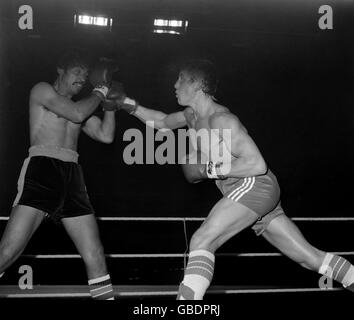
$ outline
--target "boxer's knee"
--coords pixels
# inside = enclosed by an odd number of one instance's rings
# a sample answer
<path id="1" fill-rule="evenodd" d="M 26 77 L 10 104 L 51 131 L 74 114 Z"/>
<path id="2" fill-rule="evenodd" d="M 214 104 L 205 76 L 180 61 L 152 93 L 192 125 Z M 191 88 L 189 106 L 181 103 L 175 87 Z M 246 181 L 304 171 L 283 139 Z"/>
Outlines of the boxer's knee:
<path id="1" fill-rule="evenodd" d="M 220 233 L 218 229 L 214 227 L 210 226 L 202 226 L 194 233 L 191 239 L 190 244 L 190 251 L 195 250 L 202 249 L 207 250 L 211 252 L 214 252 L 217 248 L 217 240 L 219 236 L 220 238 Z"/>
<path id="2" fill-rule="evenodd" d="M 1 244 L 0 247 L 0 266 L 5 265 L 11 262 L 16 259 L 16 257 L 20 255 L 21 251 L 20 251 L 16 248 L 13 246 L 9 244 Z"/>

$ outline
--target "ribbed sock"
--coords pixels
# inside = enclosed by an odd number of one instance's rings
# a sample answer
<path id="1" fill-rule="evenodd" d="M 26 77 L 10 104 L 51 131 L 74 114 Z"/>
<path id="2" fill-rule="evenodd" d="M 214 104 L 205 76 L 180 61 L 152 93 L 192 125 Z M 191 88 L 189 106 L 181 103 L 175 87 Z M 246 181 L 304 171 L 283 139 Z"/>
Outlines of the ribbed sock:
<path id="1" fill-rule="evenodd" d="M 209 252 L 210 251 L 199 249 L 201 250 L 195 250 L 190 252 L 188 261 L 187 266 L 185 270 L 183 281 L 180 285 L 177 300 L 202 300 L 204 295 L 206 291 L 209 286 L 213 276 L 214 270 L 215 257 L 213 253 Z"/>
<path id="2" fill-rule="evenodd" d="M 114 295 L 113 288 L 111 282 L 110 276 L 108 273 L 107 275 L 99 277 L 94 279 L 90 279 L 88 282 L 90 289 L 90 293 L 93 299 L 100 300 L 114 300 Z"/>
<path id="3" fill-rule="evenodd" d="M 354 292 L 354 266 L 348 261 L 342 257 L 328 253 L 327 253 L 325 257 L 319 270 L 319 273 L 322 274 L 339 282 L 347 289 Z"/>

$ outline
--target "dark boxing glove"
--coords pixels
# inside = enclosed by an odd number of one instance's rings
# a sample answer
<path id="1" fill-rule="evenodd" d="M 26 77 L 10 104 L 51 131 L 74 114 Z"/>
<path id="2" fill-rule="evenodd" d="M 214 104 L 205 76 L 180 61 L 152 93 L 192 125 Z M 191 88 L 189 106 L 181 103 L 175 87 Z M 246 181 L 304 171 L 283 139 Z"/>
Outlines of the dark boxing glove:
<path id="1" fill-rule="evenodd" d="M 191 183 L 195 183 L 199 182 L 204 179 L 208 178 L 206 171 L 206 157 L 199 151 L 194 151 L 186 156 L 181 166 L 185 177 L 188 182 Z"/>
<path id="2" fill-rule="evenodd" d="M 138 105 L 138 103 L 134 100 L 127 97 L 124 91 L 124 88 L 122 83 L 115 81 L 113 81 L 110 89 L 104 102 L 102 102 L 102 107 L 104 111 L 109 111 L 124 110 L 130 114 L 134 114 Z"/>
<path id="3" fill-rule="evenodd" d="M 123 84 L 119 82 L 115 81 L 112 81 L 111 87 L 109 90 L 105 100 L 101 103 L 101 105 L 104 111 L 114 111 L 118 110 L 118 105 L 117 101 L 118 101 L 125 98 L 126 97 L 124 91 Z"/>
<path id="4" fill-rule="evenodd" d="M 196 151 L 186 156 L 185 160 L 186 164 L 182 163 L 182 168 L 184 175 L 186 179 L 189 183 L 197 183 L 205 179 L 225 179 L 225 176 L 221 175 L 218 170 L 222 163 L 215 163 L 208 160 L 204 153 L 200 152 L 201 151 Z"/>
<path id="5" fill-rule="evenodd" d="M 104 111 L 117 111 L 118 109 L 117 102 L 114 100 L 109 99 L 105 99 L 101 104 L 103 112 Z"/>
<path id="6" fill-rule="evenodd" d="M 118 104 L 118 102 L 125 99 L 126 97 L 126 95 L 124 91 L 124 87 L 123 84 L 117 81 L 112 81 L 110 89 L 107 95 L 107 99 L 110 100 L 116 100 Z"/>
<path id="7" fill-rule="evenodd" d="M 126 97 L 122 100 L 117 100 L 118 110 L 123 110 L 133 115 L 135 113 L 138 106 L 138 102 L 136 100 Z"/>
<path id="8" fill-rule="evenodd" d="M 118 82 L 114 81 L 113 80 L 112 85 L 112 86 L 108 93 L 107 98 L 109 100 L 116 100 L 117 110 L 123 110 L 129 113 L 130 114 L 134 114 L 136 110 L 138 105 L 137 101 L 127 97 L 124 91 L 124 88 L 122 84 Z"/>
<path id="9" fill-rule="evenodd" d="M 112 77 L 114 72 L 118 71 L 118 67 L 116 61 L 114 60 L 102 57 L 94 66 L 91 71 L 89 77 L 90 82 L 94 88 L 93 93 L 101 97 L 102 100 L 106 98 L 112 81 Z"/>

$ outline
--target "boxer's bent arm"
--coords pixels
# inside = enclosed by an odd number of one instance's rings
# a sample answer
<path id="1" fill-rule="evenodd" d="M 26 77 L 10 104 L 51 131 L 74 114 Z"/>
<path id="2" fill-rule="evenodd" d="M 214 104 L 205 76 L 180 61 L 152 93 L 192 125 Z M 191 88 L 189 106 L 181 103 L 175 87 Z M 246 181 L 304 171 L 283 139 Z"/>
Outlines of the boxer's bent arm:
<path id="1" fill-rule="evenodd" d="M 153 121 L 154 128 L 159 129 L 172 129 L 180 128 L 186 126 L 186 120 L 183 112 L 179 112 L 168 114 L 155 110 L 144 107 L 139 105 L 136 110 L 134 114 L 138 119 L 145 123 Z"/>
<path id="2" fill-rule="evenodd" d="M 88 136 L 97 141 L 105 143 L 112 143 L 114 139 L 115 131 L 115 111 L 105 111 L 103 120 L 102 120 L 96 116 L 91 116 L 85 123 L 82 129 Z"/>
<path id="3" fill-rule="evenodd" d="M 262 157 L 252 154 L 244 155 L 234 158 L 231 162 L 231 169 L 228 174 L 224 175 L 226 177 L 246 177 L 262 175 L 266 173 L 267 167 Z"/>
<path id="4" fill-rule="evenodd" d="M 233 157 L 233 158 L 229 167 L 230 169 L 227 174 L 222 174 L 226 177 L 245 177 L 261 175 L 265 174 L 267 170 L 267 166 L 258 148 L 236 116 L 230 113 L 220 113 L 218 116 L 217 114 L 210 119 L 210 127 L 213 129 L 219 129 L 220 139 L 224 139 L 225 137 L 222 132 L 223 129 L 231 130 L 231 141 L 226 141 L 224 140 L 226 147 Z"/>
<path id="5" fill-rule="evenodd" d="M 50 84 L 42 82 L 43 83 L 39 83 L 32 88 L 30 96 L 30 103 L 40 104 L 51 111 L 59 116 L 64 118 L 75 123 L 80 123 L 84 121 L 98 106 L 102 100 L 96 95 L 92 94 L 88 97 L 81 100 L 77 102 L 74 102 L 70 99 L 66 97 L 59 95 L 53 88 Z"/>

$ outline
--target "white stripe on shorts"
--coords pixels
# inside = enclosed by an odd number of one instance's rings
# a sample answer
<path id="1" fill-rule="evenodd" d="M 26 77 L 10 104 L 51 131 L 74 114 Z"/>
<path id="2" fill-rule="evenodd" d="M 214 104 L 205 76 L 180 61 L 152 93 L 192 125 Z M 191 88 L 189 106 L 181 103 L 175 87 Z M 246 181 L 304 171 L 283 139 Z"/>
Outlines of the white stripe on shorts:
<path id="1" fill-rule="evenodd" d="M 245 178 L 243 184 L 239 187 L 232 191 L 227 197 L 236 202 L 245 194 L 251 190 L 254 185 L 255 181 L 255 177 L 248 177 L 250 178 Z"/>
<path id="2" fill-rule="evenodd" d="M 241 189 L 242 189 L 246 186 L 247 182 L 247 179 L 249 178 L 245 178 L 242 184 L 242 185 L 235 189 L 226 197 L 231 198 L 232 198 L 232 196 L 236 193 Z"/>
<path id="3" fill-rule="evenodd" d="M 30 157 L 29 157 L 25 159 L 22 167 L 18 181 L 18 192 L 13 204 L 13 207 L 17 205 L 21 197 L 23 192 L 25 176 L 30 159 Z"/>

